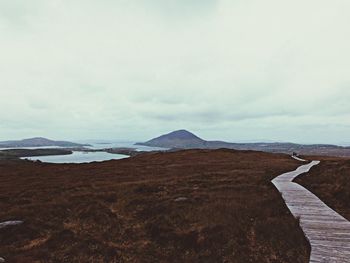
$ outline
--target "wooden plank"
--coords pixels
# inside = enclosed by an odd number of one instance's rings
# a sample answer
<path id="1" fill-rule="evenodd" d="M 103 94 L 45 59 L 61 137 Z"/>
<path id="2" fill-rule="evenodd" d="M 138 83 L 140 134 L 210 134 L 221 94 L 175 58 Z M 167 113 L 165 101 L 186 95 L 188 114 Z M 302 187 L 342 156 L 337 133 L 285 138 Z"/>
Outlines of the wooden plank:
<path id="1" fill-rule="evenodd" d="M 311 246 L 310 262 L 314 263 L 318 262 L 327 263 L 343 263 L 350 262 L 350 222 L 326 205 L 315 195 L 300 185 L 292 182 L 295 178 L 301 174 L 306 173 L 314 166 L 319 164 L 319 161 L 312 161 L 311 163 L 301 166 L 294 171 L 283 174 L 275 178 L 272 182 L 281 194 L 287 206 L 293 215 L 300 220 L 300 225 Z"/>

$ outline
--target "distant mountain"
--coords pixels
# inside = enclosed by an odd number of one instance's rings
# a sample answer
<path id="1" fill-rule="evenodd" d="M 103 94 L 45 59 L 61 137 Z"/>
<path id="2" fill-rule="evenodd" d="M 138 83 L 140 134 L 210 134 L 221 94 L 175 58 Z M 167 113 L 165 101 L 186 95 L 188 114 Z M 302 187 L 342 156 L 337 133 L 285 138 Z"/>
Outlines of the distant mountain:
<path id="1" fill-rule="evenodd" d="M 335 145 L 321 144 L 307 145 L 301 144 L 272 142 L 250 143 L 233 143 L 221 141 L 206 141 L 186 130 L 179 130 L 158 137 L 142 143 L 137 143 L 137 145 L 141 145 L 153 147 L 158 147 L 174 149 L 215 149 L 224 148 L 240 150 L 249 150 L 279 153 L 285 153 L 290 154 L 294 152 L 306 155 L 316 155 L 339 156 L 350 157 L 350 147 L 344 147 Z"/>
<path id="2" fill-rule="evenodd" d="M 173 148 L 204 148 L 206 147 L 205 143 L 207 142 L 190 132 L 185 130 L 178 130 L 167 134 L 163 135 L 146 142 L 142 143 L 137 143 L 138 145 L 142 145 L 154 147 Z"/>
<path id="3" fill-rule="evenodd" d="M 56 141 L 40 137 L 34 137 L 36 138 L 31 138 L 27 139 L 19 140 L 4 141 L 0 142 L 0 148 L 10 148 L 31 147 L 48 147 L 52 146 L 63 147 L 76 147 L 89 146 L 85 144 L 80 144 L 67 141 Z"/>

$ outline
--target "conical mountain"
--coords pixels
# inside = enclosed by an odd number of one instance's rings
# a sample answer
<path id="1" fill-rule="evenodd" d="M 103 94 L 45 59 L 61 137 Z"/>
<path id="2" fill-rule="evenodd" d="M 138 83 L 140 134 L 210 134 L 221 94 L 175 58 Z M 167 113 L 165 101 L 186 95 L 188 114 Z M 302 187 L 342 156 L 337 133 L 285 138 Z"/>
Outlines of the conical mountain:
<path id="1" fill-rule="evenodd" d="M 143 145 L 155 147 L 172 148 L 181 148 L 185 149 L 192 148 L 205 148 L 206 146 L 206 141 L 200 138 L 194 134 L 186 130 L 178 130 L 167 134 L 159 136 L 160 137 L 155 138 L 143 143 L 138 143 L 138 145 Z"/>

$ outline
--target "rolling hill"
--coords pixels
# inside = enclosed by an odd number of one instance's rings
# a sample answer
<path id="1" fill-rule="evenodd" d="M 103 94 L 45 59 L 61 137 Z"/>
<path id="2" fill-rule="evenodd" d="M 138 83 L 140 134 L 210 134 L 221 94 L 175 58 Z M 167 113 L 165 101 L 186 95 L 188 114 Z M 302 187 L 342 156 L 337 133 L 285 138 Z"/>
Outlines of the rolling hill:
<path id="1" fill-rule="evenodd" d="M 31 147 L 49 147 L 53 146 L 62 147 L 76 147 L 87 146 L 87 145 L 66 141 L 58 141 L 52 140 L 45 138 L 40 137 L 36 137 L 34 138 L 25 139 L 21 140 L 1 141 L 0 144 L 0 148 L 10 148 Z"/>
<path id="2" fill-rule="evenodd" d="M 329 156 L 350 157 L 350 147 L 346 147 L 326 144 L 302 144 L 288 143 L 272 142 L 250 143 L 235 143 L 220 141 L 207 141 L 186 130 L 178 130 L 141 143 L 137 143 L 137 145 L 141 145 L 153 147 L 159 147 L 173 149 L 216 149 L 223 148 L 241 150 L 250 150 L 267 152 L 278 153 L 285 153 L 290 154 L 294 152 L 306 155 L 324 155 Z"/>

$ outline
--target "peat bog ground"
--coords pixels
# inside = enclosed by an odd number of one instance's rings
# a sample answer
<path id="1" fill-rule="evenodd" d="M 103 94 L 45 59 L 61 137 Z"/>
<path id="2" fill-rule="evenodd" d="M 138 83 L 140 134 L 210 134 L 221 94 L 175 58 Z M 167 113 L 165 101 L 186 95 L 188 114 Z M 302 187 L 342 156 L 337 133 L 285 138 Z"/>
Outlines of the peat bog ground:
<path id="1" fill-rule="evenodd" d="M 87 164 L 49 164 L 25 161 L 0 161 L 0 222 L 11 220 L 24 220 L 22 225 L 0 229 L 0 256 L 11 262 L 235 262 L 239 263 L 256 262 L 308 262 L 310 248 L 297 222 L 290 213 L 280 195 L 270 181 L 278 175 L 295 169 L 301 164 L 286 155 L 247 151 L 221 150 L 188 150 L 170 153 L 147 153 L 127 159 Z"/>
<path id="2" fill-rule="evenodd" d="M 334 210 L 347 219 L 350 220 L 350 158 L 323 158 L 321 156 L 321 163 L 313 169 L 307 174 L 303 175 L 296 179 L 296 182 L 302 185 L 317 196 L 325 203 Z"/>

